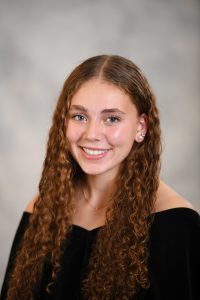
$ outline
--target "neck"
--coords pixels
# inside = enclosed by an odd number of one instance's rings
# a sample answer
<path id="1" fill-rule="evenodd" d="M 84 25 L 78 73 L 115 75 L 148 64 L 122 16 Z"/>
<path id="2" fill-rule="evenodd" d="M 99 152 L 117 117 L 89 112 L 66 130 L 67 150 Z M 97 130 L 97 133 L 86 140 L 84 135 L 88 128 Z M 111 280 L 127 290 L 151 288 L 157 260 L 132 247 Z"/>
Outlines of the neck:
<path id="1" fill-rule="evenodd" d="M 85 184 L 83 184 L 83 188 L 87 196 L 88 201 L 94 206 L 99 207 L 105 206 L 108 201 L 110 196 L 113 191 L 114 184 L 114 180 L 108 180 L 99 176 L 94 176 L 88 175 L 86 178 Z"/>

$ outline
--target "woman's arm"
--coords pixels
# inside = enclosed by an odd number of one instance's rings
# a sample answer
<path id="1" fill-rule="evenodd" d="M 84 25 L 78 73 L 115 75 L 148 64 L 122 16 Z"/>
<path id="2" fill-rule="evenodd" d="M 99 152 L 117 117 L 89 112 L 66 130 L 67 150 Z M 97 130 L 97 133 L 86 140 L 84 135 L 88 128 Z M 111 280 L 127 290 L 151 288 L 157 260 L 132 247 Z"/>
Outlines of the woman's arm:
<path id="1" fill-rule="evenodd" d="M 9 277 L 13 268 L 15 259 L 17 254 L 17 251 L 22 240 L 27 227 L 28 227 L 29 220 L 30 216 L 33 211 L 34 204 L 38 197 L 38 195 L 37 195 L 29 202 L 25 209 L 25 211 L 22 216 L 14 237 L 10 253 L 6 270 L 2 287 L 1 293 L 0 300 L 2 300 L 6 299 L 6 297 L 8 286 Z"/>
<path id="2" fill-rule="evenodd" d="M 200 217 L 196 211 L 186 207 L 178 207 L 156 213 L 151 232 L 150 263 L 151 291 L 153 300 L 200 300 L 200 295 L 199 277 L 200 269 Z"/>

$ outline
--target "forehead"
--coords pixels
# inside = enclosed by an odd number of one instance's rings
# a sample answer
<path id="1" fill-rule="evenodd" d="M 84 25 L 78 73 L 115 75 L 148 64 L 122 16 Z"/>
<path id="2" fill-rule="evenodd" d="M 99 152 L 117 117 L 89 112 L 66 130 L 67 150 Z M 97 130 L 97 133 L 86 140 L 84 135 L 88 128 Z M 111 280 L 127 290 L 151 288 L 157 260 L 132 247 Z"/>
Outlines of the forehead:
<path id="1" fill-rule="evenodd" d="M 87 109 L 93 109 L 93 110 L 109 108 L 114 107 L 127 110 L 135 106 L 132 101 L 130 96 L 121 88 L 109 82 L 99 79 L 92 79 L 84 83 L 83 83 L 74 95 L 71 100 L 71 107 L 74 105 L 82 105 L 87 107 Z"/>

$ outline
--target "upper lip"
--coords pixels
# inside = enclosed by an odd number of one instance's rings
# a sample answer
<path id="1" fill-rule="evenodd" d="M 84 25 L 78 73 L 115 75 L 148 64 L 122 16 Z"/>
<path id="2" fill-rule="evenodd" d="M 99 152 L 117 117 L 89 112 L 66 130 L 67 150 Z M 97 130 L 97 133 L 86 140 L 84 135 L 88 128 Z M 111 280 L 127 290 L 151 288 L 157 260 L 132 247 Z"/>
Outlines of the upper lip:
<path id="1" fill-rule="evenodd" d="M 81 148 L 85 148 L 91 150 L 96 150 L 100 151 L 111 150 L 108 148 L 99 148 L 95 147 L 94 149 L 94 147 L 80 146 Z"/>

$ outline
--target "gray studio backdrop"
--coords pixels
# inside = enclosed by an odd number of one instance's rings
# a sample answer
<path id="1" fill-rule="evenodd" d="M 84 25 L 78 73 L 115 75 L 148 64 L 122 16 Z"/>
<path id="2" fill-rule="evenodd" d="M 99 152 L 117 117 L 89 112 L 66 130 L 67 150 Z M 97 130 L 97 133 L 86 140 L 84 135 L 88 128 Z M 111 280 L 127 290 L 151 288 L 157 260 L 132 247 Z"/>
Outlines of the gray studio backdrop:
<path id="1" fill-rule="evenodd" d="M 199 181 L 200 177 L 199 158 L 200 149 L 199 138 L 200 123 L 199 118 L 200 109 L 199 100 L 199 50 L 200 23 L 199 0 L 175 0 L 171 1 L 161 0 L 70 0 L 49 1 L 3 0 L 0 4 L 0 98 L 1 103 L 0 116 L 0 229 L 1 238 L 0 265 L 0 283 L 2 280 L 12 239 L 23 210 L 26 204 L 37 192 L 45 150 L 48 132 L 54 107 L 64 80 L 73 67 L 89 56 L 104 53 L 123 55 L 135 61 L 143 70 L 147 76 L 157 96 L 160 111 L 164 146 L 162 170 L 162 178 L 180 193 L 187 198 L 200 210 L 200 188 Z"/>

